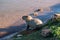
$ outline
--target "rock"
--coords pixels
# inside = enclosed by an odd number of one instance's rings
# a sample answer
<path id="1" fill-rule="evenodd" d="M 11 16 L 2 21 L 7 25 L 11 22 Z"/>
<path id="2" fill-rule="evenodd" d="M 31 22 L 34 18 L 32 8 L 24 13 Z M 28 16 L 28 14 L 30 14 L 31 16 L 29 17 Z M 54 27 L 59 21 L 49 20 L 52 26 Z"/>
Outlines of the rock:
<path id="1" fill-rule="evenodd" d="M 47 37 L 51 35 L 52 34 L 50 29 L 42 29 L 41 34 L 43 37 Z"/>
<path id="2" fill-rule="evenodd" d="M 24 35 L 18 34 L 17 37 L 22 37 Z"/>

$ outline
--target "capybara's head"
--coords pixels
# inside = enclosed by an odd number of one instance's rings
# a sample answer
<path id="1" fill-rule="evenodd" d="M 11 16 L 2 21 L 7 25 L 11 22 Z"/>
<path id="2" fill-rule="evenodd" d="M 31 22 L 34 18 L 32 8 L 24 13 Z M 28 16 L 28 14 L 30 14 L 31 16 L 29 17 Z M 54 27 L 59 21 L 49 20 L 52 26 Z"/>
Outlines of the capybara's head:
<path id="1" fill-rule="evenodd" d="M 34 19 L 30 16 L 23 16 L 22 19 L 26 21 L 31 21 L 29 20 Z"/>

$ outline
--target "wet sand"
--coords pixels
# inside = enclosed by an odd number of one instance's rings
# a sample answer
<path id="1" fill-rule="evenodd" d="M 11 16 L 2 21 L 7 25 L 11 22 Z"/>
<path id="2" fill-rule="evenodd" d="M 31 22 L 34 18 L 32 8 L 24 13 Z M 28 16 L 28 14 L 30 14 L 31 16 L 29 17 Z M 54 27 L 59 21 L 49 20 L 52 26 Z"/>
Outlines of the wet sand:
<path id="1" fill-rule="evenodd" d="M 54 5 L 58 3 L 60 3 L 60 0 L 49 0 L 51 1 L 47 0 L 46 1 L 42 0 L 0 0 L 0 32 L 5 32 L 10 33 L 18 31 L 21 31 L 23 27 L 21 26 L 26 22 L 23 21 L 21 17 L 24 15 L 27 15 L 31 13 L 36 9 L 41 7 L 45 8 L 43 7 L 49 7 Z M 1 34 L 0 33 L 0 35 L 1 35 Z M 5 35 L 5 34 L 4 33 L 4 35 Z"/>

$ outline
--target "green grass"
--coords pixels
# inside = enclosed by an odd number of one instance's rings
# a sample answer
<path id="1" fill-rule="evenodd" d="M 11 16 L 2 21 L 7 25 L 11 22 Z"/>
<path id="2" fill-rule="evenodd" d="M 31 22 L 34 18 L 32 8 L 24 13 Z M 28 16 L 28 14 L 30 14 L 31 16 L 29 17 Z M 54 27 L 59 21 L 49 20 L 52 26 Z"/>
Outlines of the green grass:
<path id="1" fill-rule="evenodd" d="M 51 37 L 45 37 L 47 38 L 42 37 L 40 33 L 41 31 L 41 30 L 34 32 L 28 35 L 23 35 L 21 39 L 20 37 L 16 39 L 15 37 L 14 40 L 60 40 L 60 21 L 54 20 L 56 21 L 51 22 L 50 20 L 45 26 L 44 24 L 44 27 L 48 27 L 50 30 L 51 28 L 51 30 L 53 34 L 53 36 Z"/>

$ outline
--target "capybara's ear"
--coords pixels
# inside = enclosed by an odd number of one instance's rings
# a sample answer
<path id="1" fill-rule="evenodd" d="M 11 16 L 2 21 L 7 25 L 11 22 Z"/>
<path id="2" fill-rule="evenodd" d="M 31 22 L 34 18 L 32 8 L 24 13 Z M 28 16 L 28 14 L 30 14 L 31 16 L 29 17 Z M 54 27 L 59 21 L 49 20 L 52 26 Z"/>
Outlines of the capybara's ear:
<path id="1" fill-rule="evenodd" d="M 29 16 L 22 16 L 22 19 L 24 20 Z"/>

